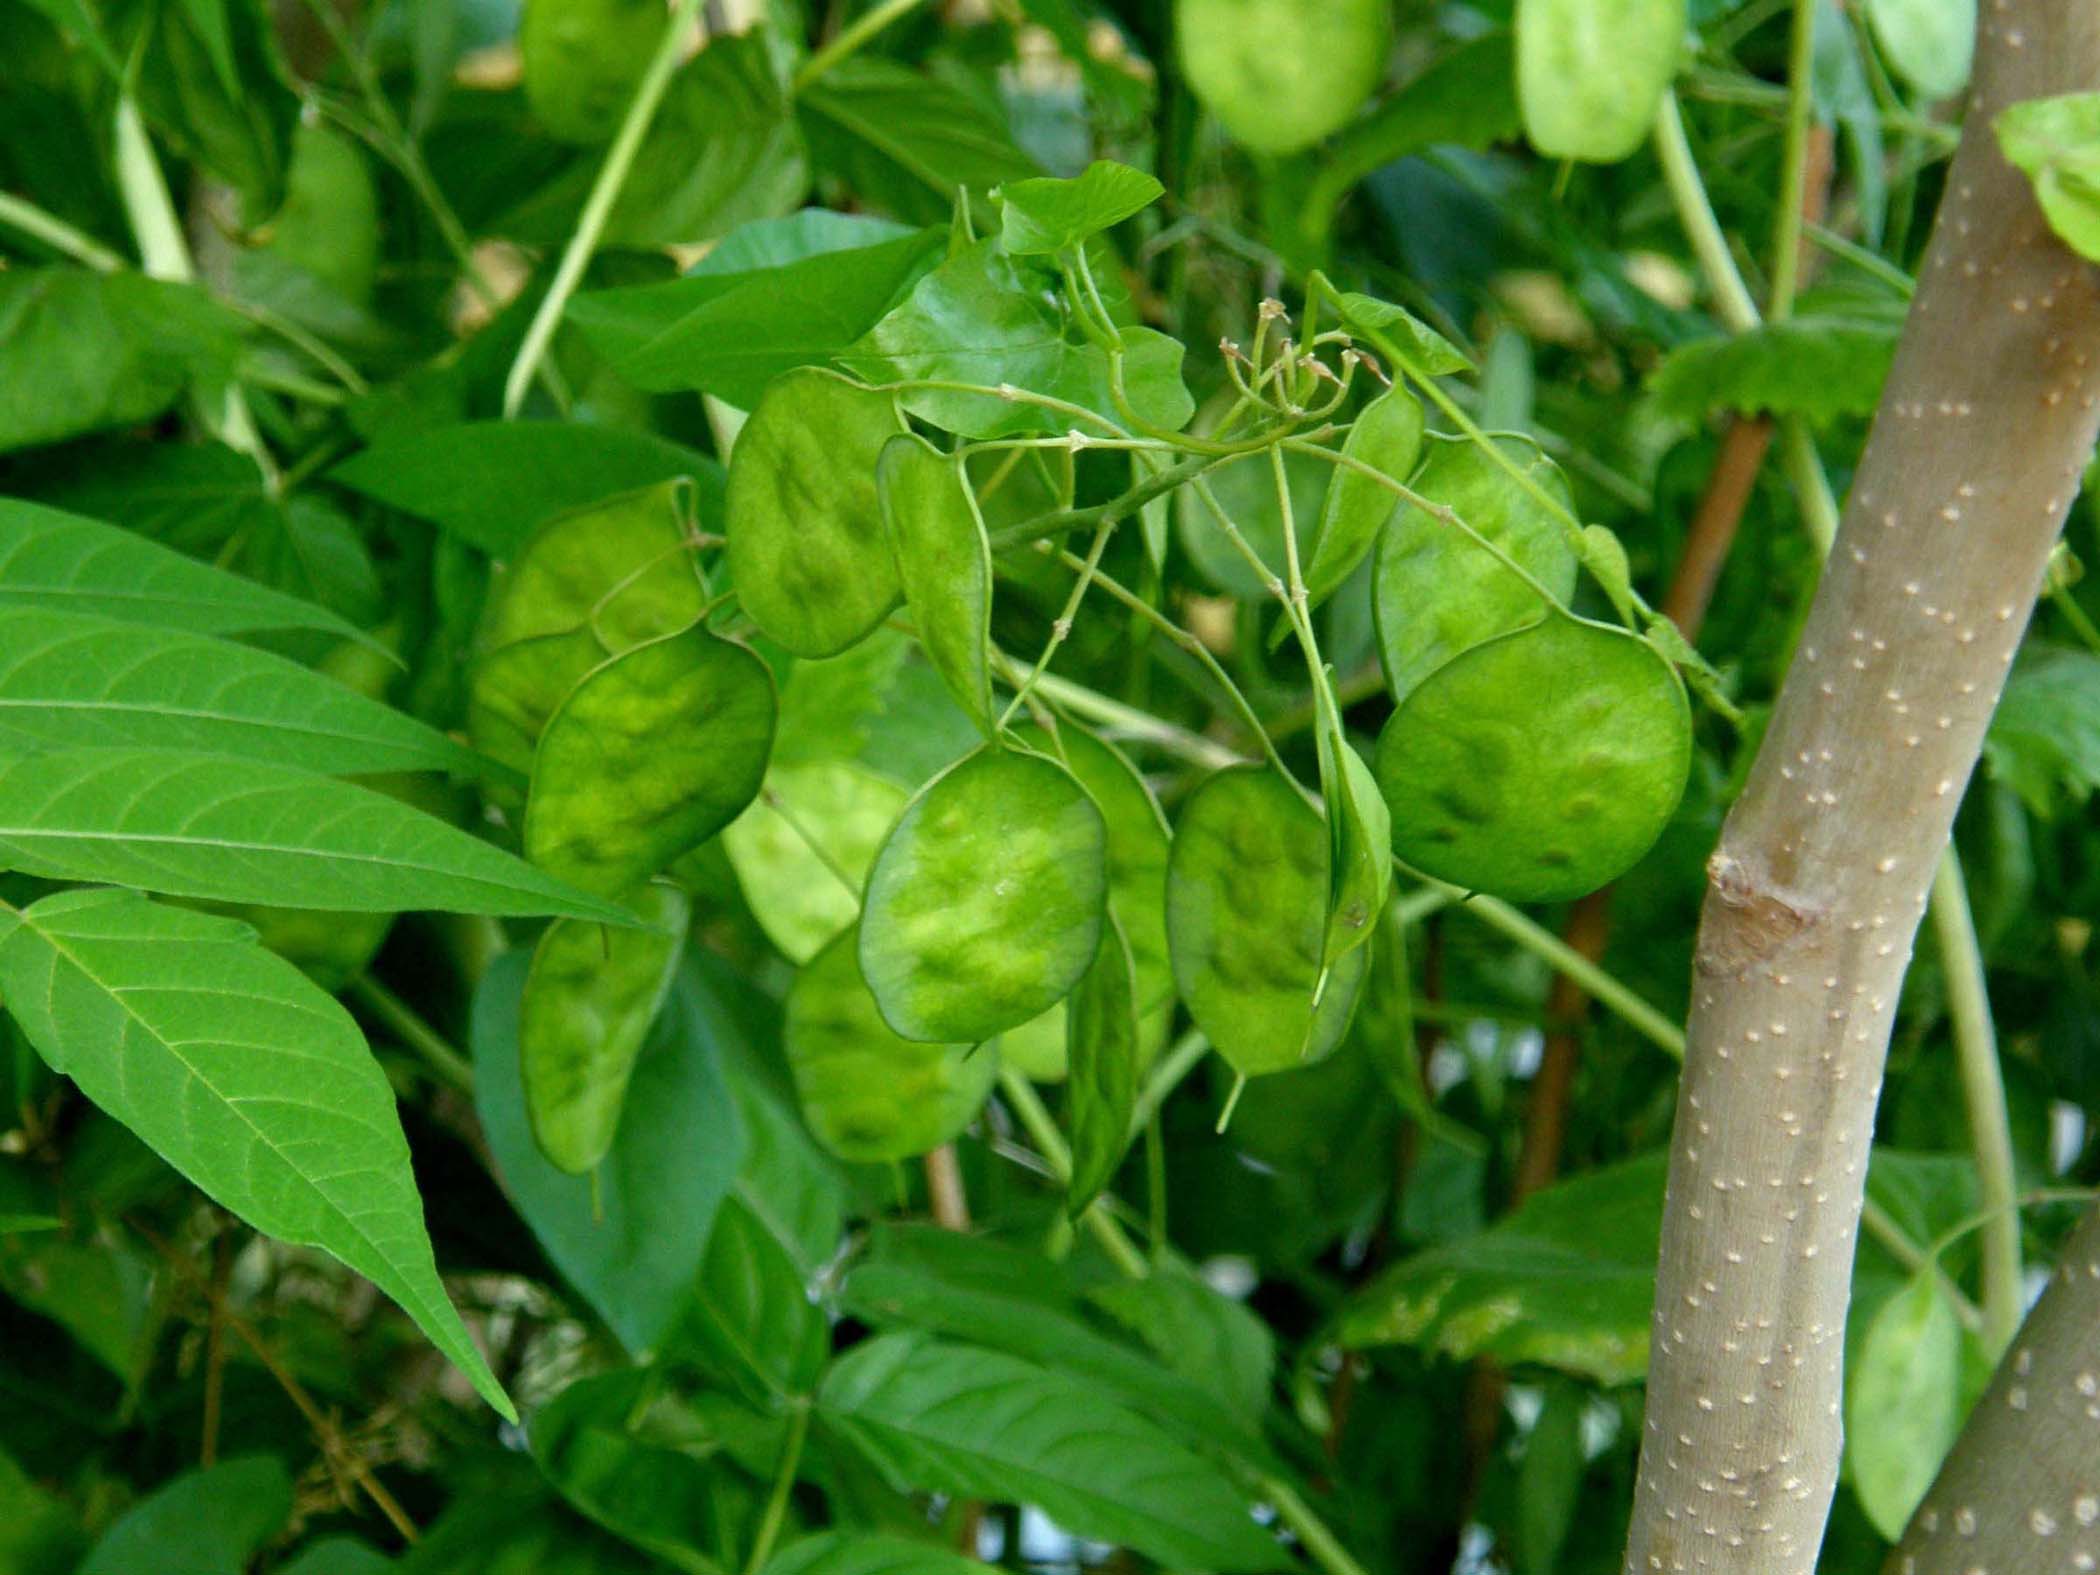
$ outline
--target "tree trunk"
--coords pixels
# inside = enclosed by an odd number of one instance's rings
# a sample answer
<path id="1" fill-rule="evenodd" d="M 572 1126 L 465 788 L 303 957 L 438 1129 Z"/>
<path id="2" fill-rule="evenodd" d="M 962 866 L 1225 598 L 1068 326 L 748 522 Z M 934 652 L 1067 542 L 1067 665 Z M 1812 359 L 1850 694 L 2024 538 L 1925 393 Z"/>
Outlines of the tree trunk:
<path id="1" fill-rule="evenodd" d="M 1842 1335 L 1875 1106 L 1895 1003 L 1940 854 L 2100 421 L 2100 275 L 2053 239 L 2023 178 L 2000 159 L 1989 123 L 2010 102 L 2100 86 L 2100 7 L 2049 0 L 1983 0 L 1972 104 L 1917 293 L 1844 520 L 1758 758 L 1711 861 L 1667 1195 L 1640 1476 L 1626 1566 L 1630 1575 L 1694 1571 L 1810 1575 L 1839 1472 Z"/>

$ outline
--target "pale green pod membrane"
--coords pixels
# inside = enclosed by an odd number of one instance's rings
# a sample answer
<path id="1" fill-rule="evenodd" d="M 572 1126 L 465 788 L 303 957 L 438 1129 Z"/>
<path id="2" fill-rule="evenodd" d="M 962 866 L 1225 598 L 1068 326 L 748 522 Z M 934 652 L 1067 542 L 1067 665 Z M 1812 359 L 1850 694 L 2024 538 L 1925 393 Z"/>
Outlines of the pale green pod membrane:
<path id="1" fill-rule="evenodd" d="M 1375 546 L 1382 529 L 1401 503 L 1398 494 L 1372 477 L 1347 466 L 1336 466 L 1322 507 L 1318 527 L 1303 574 L 1310 605 L 1316 606 L 1337 590 Z M 1365 465 L 1396 482 L 1406 483 L 1421 458 L 1425 421 L 1420 403 L 1405 387 L 1395 386 L 1370 401 L 1352 424 L 1341 448 L 1342 456 Z"/>
<path id="2" fill-rule="evenodd" d="M 1376 549 L 1373 605 L 1381 660 L 1395 701 L 1464 649 L 1539 619 L 1550 609 L 1537 590 L 1463 530 L 1412 505 L 1404 505 L 1389 519 Z M 1477 443 L 1432 435 L 1412 488 L 1431 502 L 1450 508 L 1464 524 L 1535 579 L 1563 606 L 1575 590 L 1579 562 L 1566 525 Z M 1566 509 L 1571 498 L 1559 469 L 1526 437 L 1498 436 L 1492 439 L 1523 475 Z"/>
<path id="3" fill-rule="evenodd" d="M 1561 901 L 1583 895 L 1618 877 L 1652 847 L 1681 799 L 1691 760 L 1691 717 L 1682 684 L 1672 666 L 1646 641 L 1606 626 L 1559 615 L 1476 647 L 1441 668 L 1409 695 L 1389 721 L 1378 743 L 1375 775 L 1390 808 L 1394 852 L 1423 874 L 1515 901 Z"/>
<path id="4" fill-rule="evenodd" d="M 1067 1105 L 1071 1136 L 1071 1169 L 1066 1207 L 1073 1216 L 1080 1214 L 1109 1183 L 1126 1150 L 1143 1065 L 1133 966 L 1128 945 L 1113 917 L 1104 928 L 1096 957 L 1066 1004 L 1070 1084 Z"/>
<path id="5" fill-rule="evenodd" d="M 1518 96 L 1527 136 L 1537 150 L 1548 157 L 1608 163 L 1627 158 L 1644 144 L 1652 131 L 1663 96 L 1676 74 L 1688 26 L 1686 0 L 1518 0 L 1514 17 Z"/>
<path id="6" fill-rule="evenodd" d="M 531 772 L 536 745 L 550 717 L 584 676 L 607 657 L 601 645 L 588 631 L 579 629 L 519 641 L 484 653 L 474 661 L 469 677 L 467 729 L 470 740 L 480 752 L 524 775 Z"/>
<path id="7" fill-rule="evenodd" d="M 992 588 L 991 555 L 985 526 L 959 460 L 914 435 L 889 439 L 878 463 L 878 486 L 882 511 L 907 607 L 928 660 L 966 712 L 989 735 L 993 725 L 989 653 Z"/>
<path id="8" fill-rule="evenodd" d="M 805 963 L 858 917 L 861 891 L 876 854 L 910 796 L 906 788 L 856 761 L 802 761 L 770 768 L 758 798 L 723 831 L 723 843 L 754 917 L 776 947 L 796 964 Z"/>
<path id="9" fill-rule="evenodd" d="M 487 652 L 521 640 L 582 629 L 593 631 L 607 656 L 694 624 L 705 612 L 708 590 L 699 568 L 696 546 L 687 528 L 686 483 L 675 481 L 610 498 L 541 522 L 492 584 L 478 644 Z"/>
<path id="10" fill-rule="evenodd" d="M 934 778 L 910 802 L 877 856 L 865 894 L 859 949 L 862 970 L 886 1021 L 909 1039 L 976 1043 L 1027 1021 L 1063 998 L 1091 964 L 1098 948 L 1107 899 L 1106 830 L 1101 813 L 1069 770 L 1040 755 L 986 746 Z"/>
<path id="11" fill-rule="evenodd" d="M 689 924 L 690 908 L 685 894 L 670 884 L 651 882 L 627 899 L 647 928 L 615 927 L 564 918 L 549 925 L 536 945 L 524 986 L 518 1030 L 525 1107 L 535 1142 L 550 1162 L 573 1175 L 596 1168 L 612 1147 L 636 1057 L 670 987 Z"/>
<path id="12" fill-rule="evenodd" d="M 635 647 L 600 665 L 581 681 L 546 725 L 535 753 L 524 825 L 524 851 L 535 864 L 586 890 L 611 896 L 656 873 L 727 825 L 758 794 L 770 752 L 778 707 L 771 673 L 755 652 L 695 628 Z"/>
<path id="13" fill-rule="evenodd" d="M 1322 728 L 1319 740 L 1324 802 L 1328 805 L 1331 869 L 1331 886 L 1325 956 L 1328 963 L 1370 940 L 1391 888 L 1391 836 L 1388 810 L 1371 768 L 1343 736 L 1337 723 Z"/>
<path id="14" fill-rule="evenodd" d="M 1282 155 L 1306 148 L 1345 126 L 1384 78 L 1392 35 L 1390 0 L 1175 0 L 1174 34 L 1184 73 L 1195 94 L 1237 140 L 1258 151 Z"/>
<path id="15" fill-rule="evenodd" d="M 930 1042 L 900 1037 L 885 1020 L 860 972 L 858 931 L 849 928 L 813 957 L 798 974 L 788 996 L 782 1042 L 810 1131 L 832 1152 L 851 1162 L 884 1163 L 921 1155 L 957 1137 L 981 1109 L 998 1069 L 996 1046 Z"/>
<path id="16" fill-rule="evenodd" d="M 1346 1031 L 1364 971 L 1366 948 L 1351 948 L 1323 970 L 1330 896 L 1330 835 L 1322 818 L 1282 777 L 1262 766 L 1223 769 L 1205 781 L 1187 801 L 1177 823 L 1167 880 L 1167 931 L 1177 987 L 1197 1025 L 1234 1068 L 1247 1077 L 1293 1069 L 1330 1054 Z"/>
<path id="17" fill-rule="evenodd" d="M 906 428 L 893 397 L 818 368 L 802 368 L 784 374 L 769 387 L 743 428 L 732 452 L 725 502 L 730 573 L 744 609 L 767 635 L 798 656 L 830 656 L 860 641 L 887 616 L 902 594 L 895 558 L 885 531 L 877 488 L 877 466 L 884 444 Z"/>

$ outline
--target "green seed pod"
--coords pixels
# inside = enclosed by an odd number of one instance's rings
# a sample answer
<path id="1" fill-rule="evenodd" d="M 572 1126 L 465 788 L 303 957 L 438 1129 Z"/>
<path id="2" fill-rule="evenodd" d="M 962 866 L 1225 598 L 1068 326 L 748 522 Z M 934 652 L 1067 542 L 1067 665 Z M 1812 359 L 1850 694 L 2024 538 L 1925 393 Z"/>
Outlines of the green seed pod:
<path id="1" fill-rule="evenodd" d="M 1392 39 L 1390 0 L 1176 0 L 1174 15 L 1176 46 L 1189 86 L 1238 141 L 1263 153 L 1284 154 L 1307 148 L 1345 125 L 1384 78 Z"/>
<path id="2" fill-rule="evenodd" d="M 378 197 L 363 152 L 351 138 L 325 124 L 300 122 L 294 134 L 284 202 L 269 227 L 268 251 L 322 280 L 351 302 L 369 305 L 374 289 L 379 259 Z"/>
<path id="3" fill-rule="evenodd" d="M 1690 766 L 1691 720 L 1683 686 L 1669 663 L 1649 643 L 1619 630 L 1558 613 L 1533 626 L 1476 646 L 1442 667 L 1413 691 L 1389 720 L 1377 746 L 1376 775 L 1391 812 L 1394 851 L 1413 867 L 1452 884 L 1518 901 L 1566 901 L 1600 887 L 1630 868 L 1659 837 L 1681 797 Z"/>

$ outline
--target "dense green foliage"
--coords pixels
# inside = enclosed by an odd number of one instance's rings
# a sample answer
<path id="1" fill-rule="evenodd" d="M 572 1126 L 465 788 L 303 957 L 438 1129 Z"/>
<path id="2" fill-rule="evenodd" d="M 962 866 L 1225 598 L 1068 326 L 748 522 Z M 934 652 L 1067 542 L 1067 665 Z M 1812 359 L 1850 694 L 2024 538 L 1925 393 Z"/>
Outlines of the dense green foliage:
<path id="1" fill-rule="evenodd" d="M 1667 1142 L 1704 861 L 1755 747 L 1817 573 L 1823 473 L 1842 494 L 1888 369 L 1970 69 L 1971 4 L 1814 2 L 1811 70 L 1777 0 L 994 0 L 984 4 L 507 0 L 0 0 L 0 1517 L 0 1574 L 955 1575 L 976 1568 L 1616 1571 L 1637 1457 Z M 2095 1172 L 2100 651 L 2082 503 L 1957 828 L 1994 1012 L 2027 1251 L 2046 1264 Z M 1847 1470 L 1824 1567 L 1871 1568 L 1919 1500 L 1990 1368 L 1976 1230 L 2004 1201 L 1978 1189 L 1943 957 L 1928 947 L 1908 980 L 1881 1110 L 1850 1323 Z M 1997 131 L 2072 246 L 2100 246 L 2093 104 L 2061 99 L 2008 114 Z M 1835 165 L 1790 209 L 1791 110 Z M 1596 930 L 1567 906 L 1618 883 L 1608 948 Z"/>

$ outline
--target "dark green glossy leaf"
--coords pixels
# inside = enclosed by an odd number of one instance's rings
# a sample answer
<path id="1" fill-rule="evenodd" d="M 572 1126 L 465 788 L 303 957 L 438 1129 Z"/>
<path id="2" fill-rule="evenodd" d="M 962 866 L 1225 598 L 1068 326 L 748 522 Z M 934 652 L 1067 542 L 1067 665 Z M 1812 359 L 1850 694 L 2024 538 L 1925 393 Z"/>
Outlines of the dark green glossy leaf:
<path id="1" fill-rule="evenodd" d="M 1357 947 L 1334 962 L 1321 989 L 1329 899 L 1329 834 L 1321 816 L 1281 777 L 1263 767 L 1233 767 L 1214 774 L 1188 799 L 1178 821 L 1167 876 L 1167 935 L 1178 988 L 1198 1026 L 1233 1067 L 1246 1076 L 1290 1070 L 1331 1053 L 1347 1026 L 1363 971 L 1363 950 Z"/>
<path id="2" fill-rule="evenodd" d="M 902 1038 L 885 1022 L 861 974 L 858 933 L 849 928 L 804 965 L 789 993 L 783 1037 L 788 1061 L 810 1130 L 835 1154 L 848 1161 L 882 1163 L 916 1157 L 954 1138 L 976 1117 L 992 1085 L 998 1064 L 996 1049 L 971 1043 L 940 1044 Z"/>
<path id="3" fill-rule="evenodd" d="M 986 529 L 960 461 L 914 436 L 898 436 L 884 446 L 877 472 L 882 511 L 904 596 L 925 654 L 962 706 L 990 734 L 993 724 L 989 650 L 993 568 Z"/>
<path id="4" fill-rule="evenodd" d="M 1223 1571 L 1265 1571 L 1286 1563 L 1282 1550 L 1256 1523 L 1226 1476 L 1097 1388 L 1000 1352 L 895 1333 L 865 1343 L 832 1367 L 819 1396 L 820 1412 L 828 1422 L 861 1442 L 899 1485 L 1037 1506 L 1075 1534 L 1126 1545 L 1166 1564 Z"/>
<path id="5" fill-rule="evenodd" d="M 381 792 L 263 762 L 165 749 L 83 748 L 32 754 L 0 754 L 0 852 L 19 870 L 61 880 L 108 882 L 176 895 L 234 902 L 280 903 L 289 893 L 316 907 L 377 912 L 429 909 L 467 913 L 568 915 L 624 923 L 624 910 L 577 891 L 494 846 Z"/>
<path id="6" fill-rule="evenodd" d="M 1641 147 L 1651 132 L 1661 98 L 1675 77 L 1687 29 L 1686 0 L 1518 0 L 1515 15 L 1519 96 L 1527 134 L 1535 149 L 1549 157 L 1609 163 L 1625 158 Z"/>
<path id="7" fill-rule="evenodd" d="M 1486 1354 L 1506 1363 L 1536 1363 L 1609 1385 L 1637 1380 L 1646 1372 L 1666 1155 L 1653 1154 L 1578 1176 L 1535 1194 L 1508 1217 L 1480 1235 L 1420 1253 L 1384 1273 L 1345 1306 L 1337 1333 L 1351 1347 L 1406 1343 L 1462 1361 Z"/>
<path id="8" fill-rule="evenodd" d="M 896 565 L 884 531 L 875 472 L 884 443 L 905 428 L 892 397 L 826 371 L 805 367 L 775 380 L 743 428 L 733 451 L 726 506 L 730 571 L 743 607 L 766 634 L 799 656 L 834 655 L 861 640 L 885 618 L 901 594 Z"/>
<path id="9" fill-rule="evenodd" d="M 1261 153 L 1282 154 L 1306 148 L 1345 126 L 1382 80 L 1392 38 L 1392 12 L 1384 0 L 1175 0 L 1174 39 L 1190 88 L 1238 140 Z"/>
<path id="10" fill-rule="evenodd" d="M 534 530 L 550 518 L 594 505 L 605 499 L 680 478 L 698 481 L 703 496 L 720 496 L 722 467 L 711 457 L 641 430 L 579 422 L 485 421 L 390 433 L 329 472 L 330 479 L 399 509 L 433 522 L 496 558 L 518 553 Z"/>
<path id="11" fill-rule="evenodd" d="M 1361 472 L 1338 466 L 1326 492 L 1303 577 L 1312 606 L 1332 595 L 1371 551 L 1386 523 L 1401 503 L 1396 494 Z M 1341 449 L 1343 455 L 1401 483 L 1408 481 L 1422 452 L 1423 418 L 1420 404 L 1404 387 L 1395 387 L 1371 401 L 1352 424 Z"/>
<path id="12" fill-rule="evenodd" d="M 1618 630 L 1557 614 L 1541 623 L 1472 648 L 1432 674 L 1406 697 L 1379 738 L 1377 782 L 1392 812 L 1393 851 L 1417 869 L 1468 890 L 1488 891 L 1515 901 L 1565 901 L 1602 886 L 1632 866 L 1659 837 L 1684 791 L 1691 755 L 1691 718 L 1682 683 L 1650 644 Z"/>
<path id="13" fill-rule="evenodd" d="M 425 769 L 476 770 L 475 756 L 435 730 L 295 662 L 231 641 L 130 624 L 82 612 L 20 606 L 0 621 L 0 737 L 18 748 L 140 745 L 219 752 L 332 774 Z"/>
<path id="14" fill-rule="evenodd" d="M 841 62 L 798 96 L 798 106 L 813 158 L 820 168 L 836 174 L 876 208 L 913 222 L 934 223 L 947 219 L 959 187 L 974 192 L 1041 173 L 1037 164 L 1016 146 L 1009 128 L 974 99 L 949 83 L 893 61 L 863 53 Z"/>
<path id="15" fill-rule="evenodd" d="M 857 919 L 860 889 L 880 847 L 910 796 L 904 787 L 853 761 L 813 761 L 777 766 L 769 772 L 757 800 L 723 831 L 723 842 L 744 893 L 762 929 L 790 961 L 803 963 Z"/>
<path id="16" fill-rule="evenodd" d="M 1001 201 L 1002 244 L 1010 255 L 1053 254 L 1078 245 L 1138 213 L 1158 199 L 1165 189 L 1155 177 L 1125 165 L 1103 160 L 1094 162 L 1080 176 L 1067 180 L 1039 178 L 1006 183 L 995 194 Z"/>
<path id="17" fill-rule="evenodd" d="M 982 1575 L 988 1567 L 939 1545 L 890 1533 L 870 1531 L 832 1531 L 803 1539 L 782 1550 L 764 1566 L 763 1575 Z"/>
<path id="18" fill-rule="evenodd" d="M 0 994 L 42 1057 L 207 1194 L 259 1231 L 333 1254 L 397 1302 L 500 1412 L 513 1414 L 439 1282 L 391 1089 L 347 1011 L 288 963 L 259 947 L 246 925 L 152 902 L 130 891 L 79 890 L 59 893 L 6 916 L 0 932 Z"/>
<path id="19" fill-rule="evenodd" d="M 1107 891 L 1105 822 L 1070 772 L 1039 755 L 988 747 L 969 756 L 928 784 L 908 805 L 877 857 L 868 881 L 859 946 L 862 971 L 887 1022 L 908 1039 L 975 1043 L 1030 1019 L 1063 997 L 1092 963 L 1099 945 Z"/>
<path id="20" fill-rule="evenodd" d="M 770 671 L 749 648 L 695 629 L 636 646 L 593 670 L 569 695 L 544 728 L 536 750 L 523 836 L 530 860 L 581 889 L 614 896 L 661 870 L 728 824 L 756 796 L 765 772 L 777 709 Z"/>
<path id="21" fill-rule="evenodd" d="M 1413 505 L 1404 505 L 1391 519 L 1379 541 L 1374 572 L 1374 612 L 1387 682 L 1396 699 L 1404 699 L 1420 682 L 1462 652 L 1483 641 L 1536 621 L 1546 610 L 1538 591 L 1465 532 Z M 1473 442 L 1430 437 L 1414 489 L 1435 504 L 1451 509 L 1472 532 L 1501 550 L 1564 605 L 1573 595 L 1579 565 L 1564 524 Z M 1566 507 L 1570 498 L 1562 474 L 1527 438 L 1499 437 L 1494 440 L 1525 476 Z"/>
<path id="22" fill-rule="evenodd" d="M 827 1319 L 812 1298 L 808 1273 L 772 1221 L 738 1193 L 725 1200 L 715 1217 L 688 1314 L 677 1334 L 676 1355 L 696 1363 L 754 1404 L 768 1406 L 810 1393 L 830 1352 Z"/>
<path id="23" fill-rule="evenodd" d="M 1131 951 L 1114 916 L 1104 925 L 1097 957 L 1074 988 L 1067 1006 L 1071 1175 L 1067 1190 L 1067 1209 L 1076 1219 L 1110 1183 L 1126 1149 L 1143 1065 Z"/>
<path id="24" fill-rule="evenodd" d="M 548 926 L 537 943 L 524 987 L 519 1027 L 522 1085 L 528 1118 L 539 1149 L 556 1167 L 571 1174 L 588 1173 L 603 1160 L 614 1142 L 636 1057 L 669 992 L 690 917 L 690 900 L 674 886 L 653 882 L 630 900 L 648 927 L 624 930 L 575 920 L 558 920 Z"/>
<path id="25" fill-rule="evenodd" d="M 1176 1259 L 1157 1262 L 1146 1279 L 1108 1281 L 1092 1288 L 1086 1298 L 1140 1340 L 1167 1369 L 1218 1398 L 1249 1427 L 1258 1430 L 1268 1410 L 1276 1341 L 1262 1317 L 1245 1305 L 1220 1293 Z"/>
<path id="26" fill-rule="evenodd" d="M 242 1575 L 257 1551 L 291 1517 L 293 1484 L 283 1465 L 273 1457 L 254 1456 L 179 1475 L 121 1516 L 80 1564 L 78 1575 L 135 1575 L 150 1569 L 185 1575 Z"/>
<path id="27" fill-rule="evenodd" d="M 525 954 L 513 951 L 493 963 L 475 994 L 470 1033 L 476 1111 L 505 1189 L 549 1256 L 633 1356 L 646 1358 L 686 1314 L 714 1211 L 730 1188 L 744 1148 L 744 1130 L 721 1069 L 721 1056 L 740 1035 L 724 982 L 687 958 L 635 1061 L 614 1142 L 593 1181 L 562 1173 L 541 1154 L 531 1135 L 521 1077 L 521 998 L 529 962 Z"/>

